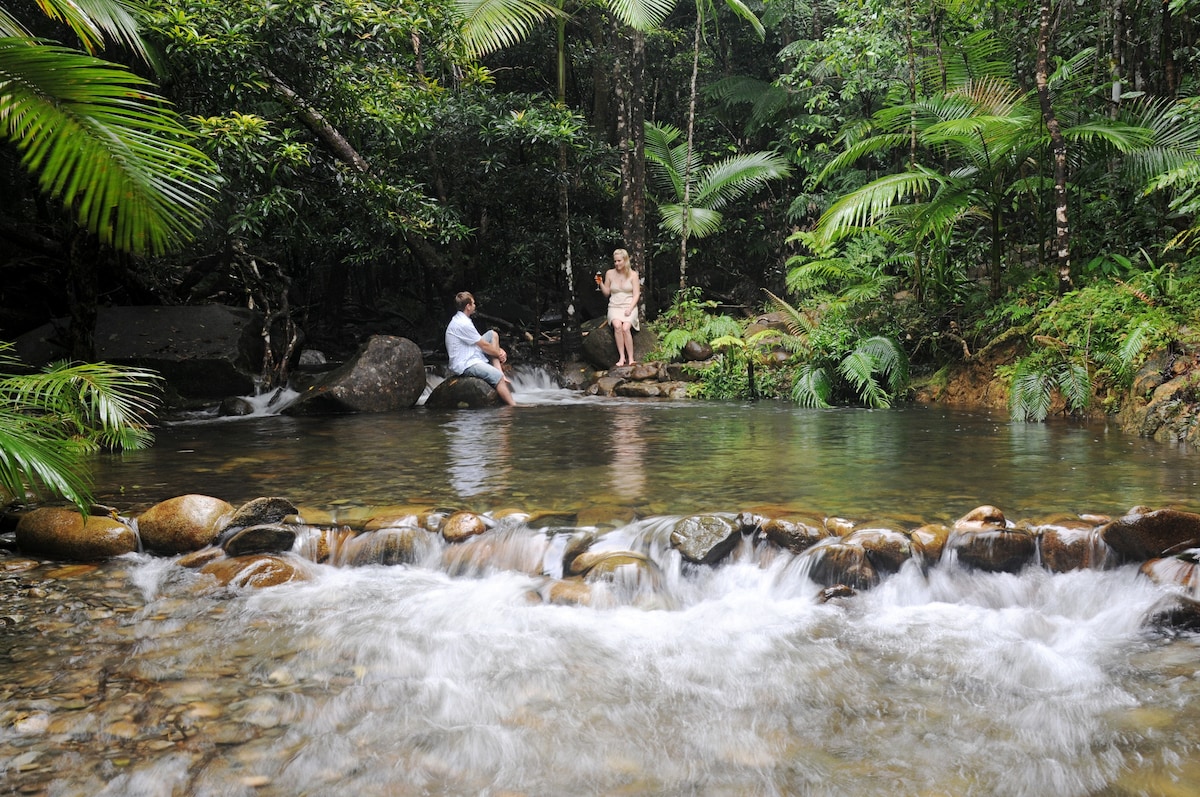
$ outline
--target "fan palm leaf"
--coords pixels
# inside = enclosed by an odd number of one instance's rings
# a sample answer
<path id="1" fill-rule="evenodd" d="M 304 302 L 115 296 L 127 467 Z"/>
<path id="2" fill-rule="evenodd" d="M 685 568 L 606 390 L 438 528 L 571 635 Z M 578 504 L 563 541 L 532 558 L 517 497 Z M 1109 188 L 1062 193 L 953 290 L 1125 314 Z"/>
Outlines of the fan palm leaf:
<path id="1" fill-rule="evenodd" d="M 174 115 L 164 109 L 145 81 L 126 70 L 83 53 L 37 40 L 11 37 L 0 40 L 0 131 L 19 149 L 25 167 L 37 174 L 42 190 L 60 199 L 86 228 L 95 233 L 102 242 L 126 252 L 158 254 L 190 236 L 201 223 L 214 188 L 210 160 L 185 142 L 189 135 Z"/>
<path id="2" fill-rule="evenodd" d="M 760 188 L 770 181 L 788 176 L 791 171 L 786 159 L 773 152 L 755 152 L 732 156 L 702 170 L 699 174 L 693 204 L 707 209 L 718 210 L 731 202 Z"/>
<path id="3" fill-rule="evenodd" d="M 144 421 L 157 405 L 157 385 L 161 377 L 147 369 L 114 366 L 106 363 L 85 364 L 58 362 L 38 372 L 13 374 L 0 377 L 0 491 L 18 499 L 29 489 L 39 496 L 52 495 L 65 497 L 84 510 L 90 500 L 88 476 L 82 457 L 97 448 L 132 449 L 147 447 L 153 439 Z M 12 371 L 22 366 L 12 355 L 11 344 L 0 343 L 0 371 Z"/>

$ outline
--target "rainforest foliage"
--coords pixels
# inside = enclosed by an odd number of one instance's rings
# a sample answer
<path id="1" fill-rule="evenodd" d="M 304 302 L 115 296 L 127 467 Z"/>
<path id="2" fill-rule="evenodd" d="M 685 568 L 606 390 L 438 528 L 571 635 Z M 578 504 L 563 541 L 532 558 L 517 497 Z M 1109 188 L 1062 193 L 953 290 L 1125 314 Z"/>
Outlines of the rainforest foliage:
<path id="1" fill-rule="evenodd" d="M 1196 1 L 1083 3 L 952 0 L 697 1 L 433 0 L 96 0 L 90 21 L 71 3 L 19 4 L 0 0 L 0 164 L 10 188 L 0 200 L 0 340 L 57 315 L 86 320 L 97 303 L 253 303 L 293 334 L 338 353 L 375 331 L 405 335 L 434 350 L 456 290 L 471 289 L 512 338 L 553 357 L 561 352 L 538 344 L 603 311 L 590 279 L 618 246 L 628 249 L 644 281 L 646 310 L 670 354 L 685 337 L 712 345 L 718 356 L 697 390 L 711 396 L 776 396 L 814 407 L 848 401 L 883 407 L 903 397 L 910 379 L 974 356 L 1001 335 L 1021 338 L 1021 360 L 1007 371 L 1016 417 L 1043 418 L 1060 396 L 1069 411 L 1084 411 L 1105 386 L 1126 383 L 1147 350 L 1191 342 L 1200 287 L 1200 46 Z"/>

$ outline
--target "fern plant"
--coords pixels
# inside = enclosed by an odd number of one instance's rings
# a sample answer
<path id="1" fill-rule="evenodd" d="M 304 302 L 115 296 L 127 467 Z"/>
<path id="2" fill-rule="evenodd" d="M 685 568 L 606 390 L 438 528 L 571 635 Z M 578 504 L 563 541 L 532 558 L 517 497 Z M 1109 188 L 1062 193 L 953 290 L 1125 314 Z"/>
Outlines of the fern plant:
<path id="1" fill-rule="evenodd" d="M 40 498 L 64 497 L 86 513 L 91 497 L 85 456 L 100 449 L 134 449 L 147 447 L 152 440 L 145 418 L 156 407 L 159 376 L 150 370 L 104 364 L 54 363 L 33 374 L 12 354 L 12 344 L 0 342 L 0 499 L 22 500 L 28 489 Z"/>

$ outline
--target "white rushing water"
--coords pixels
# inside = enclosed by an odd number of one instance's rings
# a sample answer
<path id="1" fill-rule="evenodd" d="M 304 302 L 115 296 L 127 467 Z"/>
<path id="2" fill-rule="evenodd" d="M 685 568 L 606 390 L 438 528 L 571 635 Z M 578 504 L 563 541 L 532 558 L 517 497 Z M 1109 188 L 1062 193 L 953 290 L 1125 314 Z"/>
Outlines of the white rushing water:
<path id="1" fill-rule="evenodd" d="M 217 671 L 222 683 L 208 699 L 226 705 L 227 719 L 270 731 L 241 741 L 199 774 L 169 757 L 139 765 L 149 779 L 204 794 L 248 793 L 282 795 L 528 794 L 745 795 L 1079 795 L 1159 793 L 1146 782 L 1194 785 L 1196 668 L 1193 644 L 1148 633 L 1144 621 L 1163 594 L 1130 568 L 1104 572 L 987 574 L 942 567 L 924 574 L 914 563 L 869 592 L 824 604 L 790 557 L 760 558 L 746 544 L 731 565 L 692 568 L 666 556 L 655 602 L 615 589 L 607 608 L 546 605 L 530 598 L 540 580 L 508 571 L 459 576 L 420 566 L 319 567 L 312 581 L 196 601 L 190 575 L 161 560 L 142 560 L 134 574 L 148 604 L 139 616 L 138 668 L 146 677 L 186 679 Z M 1166 674 L 1180 645 L 1190 658 L 1180 674 Z M 134 773 L 127 773 L 114 794 L 133 793 Z M 615 534 L 633 539 L 648 530 L 630 527 Z"/>

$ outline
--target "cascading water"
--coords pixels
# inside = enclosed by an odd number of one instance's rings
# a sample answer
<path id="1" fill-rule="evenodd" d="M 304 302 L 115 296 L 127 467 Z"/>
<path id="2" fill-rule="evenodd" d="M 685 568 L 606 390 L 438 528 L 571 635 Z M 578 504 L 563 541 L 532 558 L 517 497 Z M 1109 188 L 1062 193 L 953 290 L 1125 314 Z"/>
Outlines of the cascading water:
<path id="1" fill-rule="evenodd" d="M 307 512 L 345 521 L 405 505 L 474 510 L 496 518 L 492 531 L 455 545 L 429 534 L 415 562 L 399 565 L 313 564 L 309 580 L 256 590 L 220 589 L 168 558 L 134 555 L 93 567 L 2 560 L 1 584 L 0 793 L 62 795 L 889 795 L 1180 795 L 1200 792 L 1200 653 L 1195 637 L 1155 631 L 1146 622 L 1168 594 L 1129 566 L 1055 574 L 1034 566 L 1017 573 L 983 573 L 947 561 L 924 570 L 915 559 L 870 589 L 823 603 L 804 559 L 746 536 L 719 566 L 686 564 L 668 540 L 676 521 L 692 512 L 735 512 L 762 504 L 861 520 L 946 521 L 983 502 L 1020 514 L 1122 510 L 1136 503 L 1185 505 L 1198 473 L 1186 453 L 1084 427 L 1019 428 L 984 417 L 936 412 L 814 412 L 776 406 L 578 402 L 556 395 L 547 406 L 440 414 L 423 411 L 367 419 L 263 419 L 165 428 L 155 449 L 99 463 L 99 487 L 109 503 L 144 505 L 181 492 L 205 492 L 238 502 L 260 495 L 288 494 Z M 558 605 L 545 595 L 573 538 L 594 535 L 591 551 L 636 552 L 653 564 L 596 586 L 588 605 Z"/>

